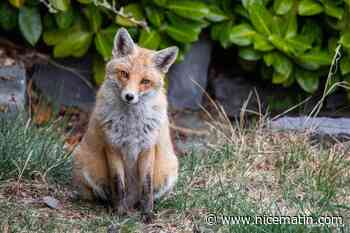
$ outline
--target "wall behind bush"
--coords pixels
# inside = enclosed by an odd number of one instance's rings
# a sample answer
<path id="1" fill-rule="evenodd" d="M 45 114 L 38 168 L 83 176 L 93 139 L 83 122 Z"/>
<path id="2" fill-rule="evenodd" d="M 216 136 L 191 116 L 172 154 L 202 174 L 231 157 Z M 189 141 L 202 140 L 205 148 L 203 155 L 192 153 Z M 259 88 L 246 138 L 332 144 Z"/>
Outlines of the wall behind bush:
<path id="1" fill-rule="evenodd" d="M 264 81 L 287 87 L 297 83 L 305 92 L 314 93 L 319 87 L 327 73 L 337 44 L 342 44 L 342 57 L 339 71 L 334 80 L 350 80 L 350 61 L 349 57 L 350 47 L 350 0 L 244 0 L 240 1 L 222 0 L 195 1 L 189 0 L 153 0 L 131 1 L 92 0 L 4 0 L 0 2 L 0 27 L 6 34 L 18 30 L 30 46 L 35 46 L 39 43 L 44 43 L 52 48 L 52 53 L 55 58 L 62 58 L 70 56 L 81 57 L 89 50 L 93 50 L 95 54 L 94 61 L 94 76 L 96 84 L 100 84 L 104 76 L 104 62 L 110 59 L 113 39 L 118 28 L 122 26 L 127 28 L 135 40 L 141 46 L 152 49 L 160 49 L 176 44 L 182 49 L 177 60 L 181 60 L 193 42 L 197 41 L 201 32 L 206 28 L 210 33 L 211 39 L 219 42 L 223 48 L 228 49 L 233 46 L 239 46 L 239 56 L 243 59 L 256 62 Z"/>

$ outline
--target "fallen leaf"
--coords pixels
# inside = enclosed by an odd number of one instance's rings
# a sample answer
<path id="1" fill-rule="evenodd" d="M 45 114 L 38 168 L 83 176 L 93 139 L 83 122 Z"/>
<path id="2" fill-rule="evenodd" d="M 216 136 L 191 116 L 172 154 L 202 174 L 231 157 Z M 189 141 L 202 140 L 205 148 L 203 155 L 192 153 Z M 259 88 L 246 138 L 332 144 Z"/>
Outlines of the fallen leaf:
<path id="1" fill-rule="evenodd" d="M 39 105 L 33 105 L 33 111 L 34 119 L 34 123 L 38 125 L 42 125 L 46 123 L 51 119 L 52 113 L 52 107 L 48 104 L 41 102 L 43 103 L 39 103 Z"/>

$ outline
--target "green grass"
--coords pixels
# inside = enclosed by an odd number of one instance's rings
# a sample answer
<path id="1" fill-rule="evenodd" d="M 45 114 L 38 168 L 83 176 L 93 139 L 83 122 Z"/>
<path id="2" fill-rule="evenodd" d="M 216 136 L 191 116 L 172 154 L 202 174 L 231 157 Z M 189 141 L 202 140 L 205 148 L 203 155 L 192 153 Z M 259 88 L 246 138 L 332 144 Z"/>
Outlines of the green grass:
<path id="1" fill-rule="evenodd" d="M 68 171 L 70 170 L 70 163 L 69 154 L 63 150 L 64 141 L 57 131 L 58 131 L 58 127 L 53 124 L 49 124 L 42 127 L 38 127 L 33 124 L 30 124 L 24 115 L 19 115 L 18 117 L 9 119 L 7 118 L 0 118 L 0 182 L 12 178 L 26 178 L 37 175 L 52 181 L 69 182 L 67 178 Z"/>
<path id="2" fill-rule="evenodd" d="M 48 157 L 48 153 L 40 153 L 36 156 L 31 155 L 34 163 L 27 167 L 20 191 L 21 195 L 11 193 L 11 182 L 0 189 L 0 220 L 2 232 L 9 232 L 106 232 L 111 225 L 119 226 L 122 232 L 214 232 L 261 233 L 307 233 L 350 232 L 349 222 L 350 216 L 350 157 L 347 143 L 334 143 L 327 147 L 311 140 L 309 135 L 291 132 L 272 132 L 263 129 L 255 128 L 249 130 L 233 130 L 222 143 L 205 154 L 194 152 L 180 157 L 181 171 L 175 191 L 166 199 L 156 203 L 156 220 L 154 225 L 144 225 L 140 223 L 138 213 L 128 218 L 120 218 L 111 214 L 105 207 L 90 203 L 73 201 L 68 197 L 70 187 L 56 182 L 41 186 L 29 176 L 34 170 L 43 173 L 52 165 L 45 165 L 53 158 L 52 164 L 59 164 L 54 171 L 69 177 L 69 166 L 64 162 L 56 162 L 65 157 L 63 150 Z M 204 220 L 209 213 L 231 216 L 278 216 L 293 216 L 300 215 L 317 217 L 322 216 L 342 216 L 344 222 L 348 223 L 341 227 L 332 226 L 284 225 L 208 225 Z M 44 144 L 41 140 L 48 141 L 46 136 L 41 139 L 41 130 L 34 127 L 32 133 L 33 143 L 16 149 L 22 152 L 21 168 L 26 160 L 25 152 Z M 36 199 L 48 195 L 53 196 L 60 201 L 63 207 L 59 209 L 50 209 L 40 202 L 30 203 L 25 201 L 28 197 Z M 6 172 L 8 178 L 17 178 L 19 169 L 12 164 L 15 173 Z M 21 134 L 17 132 L 12 137 L 20 146 Z M 1 162 L 0 167 L 11 171 L 7 163 Z M 48 176 L 58 177 L 63 176 L 48 172 Z M 9 142 L 0 145 L 17 145 Z M 12 157 L 8 153 L 5 158 Z M 14 150 L 11 146 L 7 150 Z"/>

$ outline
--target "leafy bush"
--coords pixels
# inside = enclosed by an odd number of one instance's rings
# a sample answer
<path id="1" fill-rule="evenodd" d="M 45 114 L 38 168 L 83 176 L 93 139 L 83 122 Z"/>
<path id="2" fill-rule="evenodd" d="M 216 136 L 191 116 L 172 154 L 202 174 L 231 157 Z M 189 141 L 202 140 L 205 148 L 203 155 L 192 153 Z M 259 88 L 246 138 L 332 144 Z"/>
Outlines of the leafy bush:
<path id="1" fill-rule="evenodd" d="M 212 39 L 220 42 L 223 48 L 238 46 L 239 50 L 239 55 L 242 59 L 258 63 L 263 79 L 268 80 L 274 84 L 280 84 L 287 87 L 297 82 L 304 91 L 311 93 L 315 92 L 320 86 L 320 80 L 327 73 L 337 43 L 342 43 L 344 55 L 340 65 L 341 71 L 335 79 L 340 80 L 348 80 L 350 72 L 350 33 L 348 29 L 350 20 L 350 0 L 209 0 L 205 1 L 179 0 L 151 0 L 131 1 L 97 0 L 10 0 L 0 2 L 0 27 L 6 31 L 19 29 L 23 37 L 34 47 L 41 39 L 48 45 L 53 47 L 53 57 L 60 58 L 69 56 L 81 57 L 90 49 L 95 50 L 94 68 L 95 80 L 98 85 L 103 80 L 104 72 L 103 66 L 105 61 L 110 58 L 114 34 L 120 26 L 127 27 L 133 37 L 141 46 L 152 49 L 160 49 L 175 44 L 179 46 L 182 51 L 177 59 L 181 60 L 190 47 L 191 43 L 197 41 L 203 29 L 208 28 Z"/>

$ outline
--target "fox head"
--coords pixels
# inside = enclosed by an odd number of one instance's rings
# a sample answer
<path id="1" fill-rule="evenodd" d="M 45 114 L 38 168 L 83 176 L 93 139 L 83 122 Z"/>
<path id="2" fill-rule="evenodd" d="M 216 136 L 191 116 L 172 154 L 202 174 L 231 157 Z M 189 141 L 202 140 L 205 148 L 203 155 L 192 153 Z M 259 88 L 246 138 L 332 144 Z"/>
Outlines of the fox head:
<path id="1" fill-rule="evenodd" d="M 106 72 L 106 79 L 114 83 L 122 100 L 128 104 L 136 104 L 144 99 L 154 96 L 162 89 L 164 77 L 170 67 L 174 62 L 177 56 L 178 48 L 174 46 L 158 51 L 149 50 L 138 46 L 134 43 L 131 37 L 126 29 L 122 28 L 117 31 L 114 41 L 114 47 L 112 51 L 112 59 L 107 63 Z"/>

